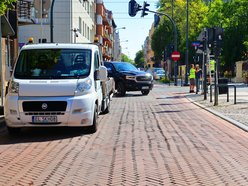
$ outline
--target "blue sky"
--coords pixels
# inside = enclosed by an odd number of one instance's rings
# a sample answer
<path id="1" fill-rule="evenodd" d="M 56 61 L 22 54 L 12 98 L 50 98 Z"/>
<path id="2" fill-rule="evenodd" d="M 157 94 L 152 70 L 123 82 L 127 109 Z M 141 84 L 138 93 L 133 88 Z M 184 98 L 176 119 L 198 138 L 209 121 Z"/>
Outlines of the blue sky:
<path id="1" fill-rule="evenodd" d="M 152 13 L 148 13 L 148 15 L 142 18 L 141 15 L 141 11 L 139 11 L 135 17 L 130 17 L 128 13 L 128 6 L 129 0 L 103 0 L 106 9 L 107 9 L 113 12 L 113 17 L 117 26 L 117 28 L 126 27 L 126 29 L 120 29 L 119 32 L 120 37 L 120 41 L 124 41 L 128 40 L 128 42 L 121 42 L 122 50 L 122 52 L 129 56 L 129 58 L 134 59 L 137 51 L 141 50 L 145 40 L 148 35 L 150 29 L 154 19 L 154 14 Z M 149 1 L 150 0 L 146 0 L 147 3 L 150 4 L 149 9 L 155 11 L 156 9 L 155 5 L 157 1 L 153 0 Z M 136 0 L 136 1 L 139 5 L 143 6 L 143 1 Z"/>

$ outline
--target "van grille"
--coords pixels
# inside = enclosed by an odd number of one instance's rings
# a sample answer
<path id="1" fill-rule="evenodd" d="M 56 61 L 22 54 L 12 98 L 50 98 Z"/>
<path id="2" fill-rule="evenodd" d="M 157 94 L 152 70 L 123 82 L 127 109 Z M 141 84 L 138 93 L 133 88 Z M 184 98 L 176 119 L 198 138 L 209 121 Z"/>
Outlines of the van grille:
<path id="1" fill-rule="evenodd" d="M 64 112 L 66 111 L 67 103 L 66 101 L 24 101 L 22 104 L 24 113 L 25 112 L 31 112 L 36 113 L 40 112 L 45 113 Z"/>
<path id="2" fill-rule="evenodd" d="M 38 116 L 47 115 L 63 115 L 66 113 L 62 112 L 25 112 L 25 115 L 33 115 L 31 116 L 40 115 Z"/>

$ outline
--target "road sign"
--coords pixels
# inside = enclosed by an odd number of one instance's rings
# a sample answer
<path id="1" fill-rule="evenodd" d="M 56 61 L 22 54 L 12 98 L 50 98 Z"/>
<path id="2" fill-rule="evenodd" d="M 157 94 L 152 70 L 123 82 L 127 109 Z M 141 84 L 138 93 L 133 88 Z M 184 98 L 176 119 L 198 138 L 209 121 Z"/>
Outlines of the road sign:
<path id="1" fill-rule="evenodd" d="M 180 58 L 180 53 L 176 51 L 174 51 L 171 55 L 172 60 L 174 61 L 178 61 Z"/>
<path id="2" fill-rule="evenodd" d="M 199 42 L 192 42 L 192 46 L 200 46 L 202 44 Z"/>

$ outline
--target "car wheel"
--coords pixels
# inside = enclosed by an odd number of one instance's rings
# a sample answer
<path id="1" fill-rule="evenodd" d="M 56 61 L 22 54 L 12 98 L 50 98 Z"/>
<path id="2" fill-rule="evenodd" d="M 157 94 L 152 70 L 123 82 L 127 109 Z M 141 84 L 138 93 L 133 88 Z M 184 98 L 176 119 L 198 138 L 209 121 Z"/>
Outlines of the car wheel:
<path id="1" fill-rule="evenodd" d="M 21 129 L 22 128 L 18 128 L 8 127 L 7 128 L 9 135 L 18 135 L 20 133 Z"/>
<path id="2" fill-rule="evenodd" d="M 117 95 L 121 96 L 125 96 L 126 92 L 125 86 L 123 82 L 118 82 L 117 87 Z"/>
<path id="3" fill-rule="evenodd" d="M 93 120 L 93 125 L 89 127 L 89 128 L 88 132 L 91 133 L 95 133 L 97 131 L 98 123 L 98 117 L 97 104 L 95 106 Z"/>
<path id="4" fill-rule="evenodd" d="M 102 114 L 106 114 L 110 112 L 110 95 L 109 97 L 109 101 L 107 107 L 102 113 Z"/>
<path id="5" fill-rule="evenodd" d="M 143 90 L 141 91 L 142 95 L 148 95 L 150 91 L 151 90 Z"/>

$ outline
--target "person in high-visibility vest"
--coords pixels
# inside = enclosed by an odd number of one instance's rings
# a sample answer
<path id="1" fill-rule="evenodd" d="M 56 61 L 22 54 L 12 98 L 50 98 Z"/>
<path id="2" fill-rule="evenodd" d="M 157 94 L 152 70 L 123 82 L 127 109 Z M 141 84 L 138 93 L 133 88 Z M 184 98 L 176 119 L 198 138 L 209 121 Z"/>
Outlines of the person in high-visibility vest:
<path id="1" fill-rule="evenodd" d="M 191 64 L 190 72 L 189 72 L 190 86 L 190 93 L 194 93 L 195 82 L 196 72 L 194 65 L 195 64 Z"/>
<path id="2" fill-rule="evenodd" d="M 215 71 L 215 60 L 210 60 L 210 69 L 211 73 L 214 73 Z"/>

